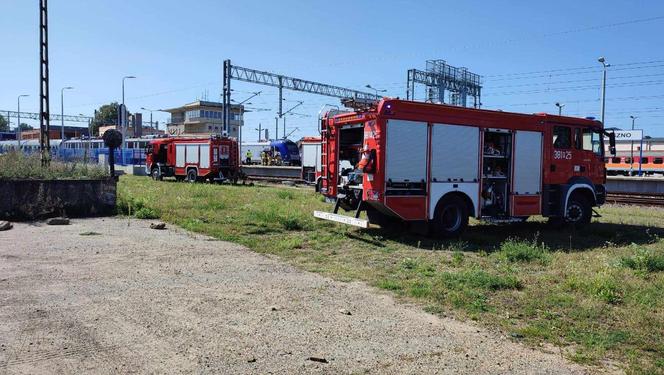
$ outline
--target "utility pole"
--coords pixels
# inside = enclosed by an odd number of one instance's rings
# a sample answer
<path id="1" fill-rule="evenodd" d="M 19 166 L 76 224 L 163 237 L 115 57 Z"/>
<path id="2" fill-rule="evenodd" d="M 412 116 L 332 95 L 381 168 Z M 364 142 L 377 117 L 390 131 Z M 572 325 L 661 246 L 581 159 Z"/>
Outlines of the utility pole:
<path id="1" fill-rule="evenodd" d="M 287 138 L 286 137 L 286 119 L 285 115 L 289 114 L 292 111 L 303 104 L 303 101 L 298 101 L 298 104 L 297 104 L 288 110 L 284 113 L 283 114 L 283 139 Z"/>
<path id="2" fill-rule="evenodd" d="M 126 117 L 125 94 L 125 79 L 135 79 L 135 76 L 124 76 L 122 79 L 122 103 L 120 117 L 122 137 L 122 142 L 121 149 L 124 149 L 124 143 L 126 135 Z M 123 154 L 123 160 L 124 158 L 124 152 Z"/>
<path id="3" fill-rule="evenodd" d="M 70 86 L 66 86 L 68 87 L 63 87 L 61 90 L 61 142 L 64 142 L 65 138 L 64 125 L 64 101 L 63 96 L 64 90 L 71 90 L 74 88 Z"/>
<path id="4" fill-rule="evenodd" d="M 17 143 L 19 151 L 20 151 L 21 127 L 20 124 L 20 101 L 21 97 L 27 97 L 30 95 L 26 94 L 22 94 L 18 96 L 17 101 Z"/>
<path id="5" fill-rule="evenodd" d="M 558 115 L 561 116 L 562 114 L 562 109 L 565 105 L 566 104 L 562 104 L 558 102 L 557 103 L 556 101 L 555 106 L 558 107 Z"/>
<path id="6" fill-rule="evenodd" d="M 50 161 L 50 117 L 49 94 L 49 71 L 48 48 L 48 11 L 47 0 L 40 0 L 40 140 L 41 162 L 43 167 L 47 166 Z M 20 126 L 20 120 L 18 125 Z"/>
<path id="7" fill-rule="evenodd" d="M 602 81 L 601 102 L 601 121 L 603 125 L 605 125 L 604 120 L 605 122 L 605 111 L 606 91 L 606 87 L 607 69 L 611 65 L 606 63 L 606 59 L 603 57 L 601 57 L 597 60 L 602 64 L 603 68 L 603 77 Z"/>
<path id="8" fill-rule="evenodd" d="M 634 148 L 634 143 L 635 142 L 631 141 L 630 160 L 630 170 L 629 175 L 631 176 L 633 175 L 634 153 L 633 146 Z M 638 117 L 631 115 L 630 117 L 632 121 L 631 128 L 632 132 L 635 128 L 635 119 Z"/>
<path id="9" fill-rule="evenodd" d="M 153 110 L 143 107 L 141 107 L 141 110 L 149 111 L 150 113 L 150 126 L 153 130 L 154 129 L 153 118 Z"/>

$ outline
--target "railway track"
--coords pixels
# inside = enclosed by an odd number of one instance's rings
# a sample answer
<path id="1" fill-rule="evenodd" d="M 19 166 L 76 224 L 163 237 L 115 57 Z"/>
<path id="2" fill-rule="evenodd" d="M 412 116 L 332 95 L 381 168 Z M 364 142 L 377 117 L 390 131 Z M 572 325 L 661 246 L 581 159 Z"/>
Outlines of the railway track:
<path id="1" fill-rule="evenodd" d="M 664 193 L 644 193 L 622 192 L 608 192 L 606 202 L 616 204 L 638 205 L 645 206 L 655 206 L 664 207 Z"/>

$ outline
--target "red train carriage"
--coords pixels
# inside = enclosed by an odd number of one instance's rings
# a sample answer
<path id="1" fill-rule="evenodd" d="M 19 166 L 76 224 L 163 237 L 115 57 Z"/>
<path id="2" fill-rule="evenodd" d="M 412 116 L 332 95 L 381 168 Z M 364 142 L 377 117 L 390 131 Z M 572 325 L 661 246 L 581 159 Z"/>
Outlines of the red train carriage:
<path id="1" fill-rule="evenodd" d="M 146 149 L 146 166 L 151 176 L 158 180 L 164 177 L 174 177 L 179 180 L 186 180 L 193 182 L 207 179 L 211 181 L 237 180 L 240 174 L 237 140 L 231 138 L 214 136 L 209 138 L 188 138 L 182 137 L 162 138 L 151 141 Z"/>
<path id="2" fill-rule="evenodd" d="M 602 124 L 598 121 L 543 114 L 532 115 L 473 109 L 391 99 L 385 99 L 367 111 L 325 117 L 322 121 L 322 194 L 337 200 L 334 213 L 314 212 L 317 217 L 366 227 L 369 222 L 382 225 L 392 221 L 403 221 L 421 224 L 442 236 L 457 236 L 466 228 L 469 216 L 496 221 L 522 220 L 535 214 L 580 225 L 590 222 L 593 206 L 604 204 L 605 196 L 604 138 L 609 136 L 613 150 L 614 141 L 612 135 L 604 132 Z M 336 214 L 339 208 L 355 211 L 355 218 Z M 367 211 L 368 221 L 359 219 L 360 211 Z"/>
<path id="3" fill-rule="evenodd" d="M 605 160 L 607 172 L 608 175 L 623 175 L 627 176 L 632 175 L 637 175 L 640 167 L 642 175 L 664 174 L 664 152 L 652 152 L 644 153 L 644 156 L 634 156 L 633 158 L 629 156 L 620 156 L 606 157 Z"/>

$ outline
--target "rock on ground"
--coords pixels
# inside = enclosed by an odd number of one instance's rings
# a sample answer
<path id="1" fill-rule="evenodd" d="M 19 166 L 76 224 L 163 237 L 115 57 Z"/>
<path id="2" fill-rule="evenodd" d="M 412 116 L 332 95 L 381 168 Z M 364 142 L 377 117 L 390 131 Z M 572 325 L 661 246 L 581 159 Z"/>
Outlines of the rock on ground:
<path id="1" fill-rule="evenodd" d="M 179 229 L 150 230 L 148 221 L 108 218 L 104 219 L 80 219 L 65 227 L 18 223 L 12 231 L 0 232 L 0 373 L 195 373 L 271 373 L 472 374 L 574 374 L 588 371 L 556 355 L 532 350 L 476 326 L 424 313 L 420 307 L 399 304 L 389 296 L 363 284 L 337 282 L 313 273 L 303 272 L 274 259 L 247 250 L 238 245 L 194 235 Z M 92 231 L 102 234 L 95 236 L 80 235 Z"/>

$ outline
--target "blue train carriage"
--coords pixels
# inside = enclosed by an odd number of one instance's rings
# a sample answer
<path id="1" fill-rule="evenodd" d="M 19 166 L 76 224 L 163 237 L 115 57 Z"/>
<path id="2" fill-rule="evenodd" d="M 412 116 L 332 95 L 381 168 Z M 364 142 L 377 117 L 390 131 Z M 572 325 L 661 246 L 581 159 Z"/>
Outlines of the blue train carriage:
<path id="1" fill-rule="evenodd" d="M 38 139 L 31 139 L 27 140 L 20 140 L 20 150 L 25 154 L 31 154 L 38 153 L 40 149 L 40 143 Z M 0 142 L 0 154 L 5 154 L 17 150 L 19 146 L 17 140 L 4 140 Z M 58 155 L 61 140 L 51 140 L 50 143 L 51 149 L 51 153 L 52 157 Z"/>
<path id="2" fill-rule="evenodd" d="M 261 153 L 267 149 L 278 152 L 284 165 L 293 166 L 300 166 L 301 162 L 300 151 L 296 143 L 290 140 L 284 139 L 256 142 L 243 142 L 241 148 L 242 164 L 262 164 Z M 247 152 L 251 150 L 251 159 L 249 163 L 247 160 Z"/>
<path id="3" fill-rule="evenodd" d="M 65 141 L 57 155 L 61 158 L 68 161 L 87 159 L 94 162 L 99 162 L 99 155 L 108 156 L 109 152 L 102 139 L 71 139 Z M 145 149 L 152 138 L 126 138 L 124 149 L 115 149 L 115 158 L 116 164 L 125 165 L 145 165 Z"/>
<path id="4" fill-rule="evenodd" d="M 274 140 L 270 142 L 270 147 L 276 150 L 280 153 L 283 165 L 294 166 L 300 166 L 301 164 L 300 152 L 299 148 L 296 143 L 290 140 L 286 139 L 279 140 Z"/>

